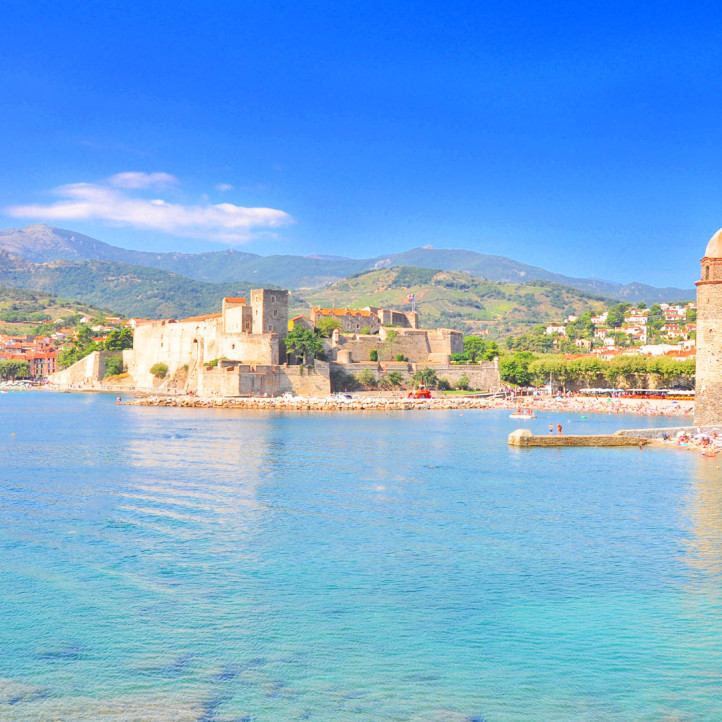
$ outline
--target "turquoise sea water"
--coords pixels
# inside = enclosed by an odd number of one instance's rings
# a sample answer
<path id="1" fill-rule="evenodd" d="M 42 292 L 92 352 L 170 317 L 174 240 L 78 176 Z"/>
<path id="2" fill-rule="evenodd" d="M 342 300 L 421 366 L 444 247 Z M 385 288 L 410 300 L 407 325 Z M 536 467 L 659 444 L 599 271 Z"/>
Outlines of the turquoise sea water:
<path id="1" fill-rule="evenodd" d="M 722 476 L 718 461 L 682 451 L 623 449 L 511 449 L 506 435 L 520 425 L 505 412 L 466 411 L 337 415 L 124 407 L 108 396 L 30 392 L 0 395 L 0 720 L 451 720 L 722 720 Z M 550 414 L 523 424 L 540 432 L 560 420 L 569 434 L 681 423 L 657 418 Z"/>

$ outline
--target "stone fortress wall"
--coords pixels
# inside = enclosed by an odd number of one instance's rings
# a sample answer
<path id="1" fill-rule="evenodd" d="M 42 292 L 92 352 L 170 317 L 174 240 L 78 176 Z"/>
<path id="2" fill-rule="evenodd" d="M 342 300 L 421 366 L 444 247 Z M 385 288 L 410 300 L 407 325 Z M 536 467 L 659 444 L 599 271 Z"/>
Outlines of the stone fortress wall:
<path id="1" fill-rule="evenodd" d="M 336 331 L 326 345 L 329 358 L 339 363 L 359 363 L 369 361 L 372 349 L 377 352 L 379 361 L 394 361 L 397 355 L 401 354 L 413 362 L 449 363 L 451 354 L 463 353 L 463 336 L 461 332 L 448 329 L 426 330 L 420 329 L 398 328 L 393 329 L 382 327 L 377 335 L 365 335 L 357 334 L 343 335 Z"/>
<path id="2" fill-rule="evenodd" d="M 126 368 L 139 387 L 149 388 L 154 386 L 154 377 L 150 370 L 156 362 L 168 365 L 170 378 L 182 369 L 186 371 L 189 380 L 204 370 L 204 364 L 224 357 L 233 360 L 250 364 L 274 365 L 280 363 L 279 334 L 273 333 L 256 334 L 239 331 L 223 332 L 224 316 L 220 314 L 209 318 L 190 319 L 178 322 L 160 321 L 140 326 L 135 330 L 133 356 Z M 235 329 L 237 320 L 241 315 L 238 309 L 232 309 L 229 326 Z"/>
<path id="3" fill-rule="evenodd" d="M 368 368 L 378 379 L 393 371 L 400 373 L 405 384 L 409 384 L 414 373 L 427 367 L 433 369 L 439 379 L 446 379 L 453 387 L 463 376 L 467 378 L 471 389 L 487 392 L 496 392 L 502 387 L 499 371 L 498 358 L 493 361 L 485 361 L 478 364 L 465 364 L 405 363 L 364 362 L 345 364 L 331 363 L 332 372 L 339 371 L 349 374 L 358 374 Z"/>

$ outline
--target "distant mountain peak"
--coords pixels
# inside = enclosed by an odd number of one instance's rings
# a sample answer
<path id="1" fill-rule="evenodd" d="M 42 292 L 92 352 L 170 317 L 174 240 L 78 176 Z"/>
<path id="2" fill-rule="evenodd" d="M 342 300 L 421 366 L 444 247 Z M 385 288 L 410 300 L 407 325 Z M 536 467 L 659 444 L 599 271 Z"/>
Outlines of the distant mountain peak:
<path id="1" fill-rule="evenodd" d="M 248 279 L 259 285 L 265 284 L 289 288 L 317 288 L 368 270 L 378 270 L 393 266 L 415 267 L 448 271 L 463 271 L 473 276 L 499 282 L 550 281 L 586 292 L 622 300 L 675 301 L 695 298 L 694 289 L 656 288 L 642 284 L 622 284 L 596 279 L 570 277 L 499 255 L 482 254 L 474 251 L 435 248 L 430 244 L 403 252 L 369 259 L 355 259 L 329 255 L 315 254 L 307 256 L 279 255 L 265 256 L 232 249 L 202 253 L 164 253 L 130 250 L 111 245 L 82 234 L 40 223 L 17 229 L 0 230 L 0 248 L 34 263 L 62 260 L 71 261 L 109 261 L 160 269 L 203 282 L 233 282 Z"/>

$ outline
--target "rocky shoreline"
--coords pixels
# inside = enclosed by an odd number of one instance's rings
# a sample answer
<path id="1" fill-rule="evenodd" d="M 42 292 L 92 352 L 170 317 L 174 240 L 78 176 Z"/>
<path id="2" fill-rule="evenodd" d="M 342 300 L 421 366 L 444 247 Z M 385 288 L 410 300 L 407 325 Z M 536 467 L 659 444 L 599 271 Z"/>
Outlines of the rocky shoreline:
<path id="1" fill-rule="evenodd" d="M 149 396 L 128 401 L 126 405 L 192 408 L 216 408 L 250 410 L 319 411 L 389 411 L 479 409 L 494 408 L 493 404 L 488 399 L 468 398 L 455 399 L 435 398 L 430 399 L 374 398 L 341 400 L 329 398 L 301 397 L 291 399 L 275 397 L 203 398 L 192 396 L 166 397 L 160 396 Z"/>
<path id="2" fill-rule="evenodd" d="M 415 399 L 396 397 L 359 397 L 348 399 L 334 397 L 214 397 L 149 395 L 126 402 L 127 405 L 190 408 L 213 408 L 276 411 L 382 411 L 502 409 L 514 411 L 520 408 L 536 412 L 593 413 L 680 416 L 691 414 L 691 404 L 675 404 L 660 402 L 611 401 L 578 397 L 557 399 L 546 397 L 507 399 L 456 396 Z"/>

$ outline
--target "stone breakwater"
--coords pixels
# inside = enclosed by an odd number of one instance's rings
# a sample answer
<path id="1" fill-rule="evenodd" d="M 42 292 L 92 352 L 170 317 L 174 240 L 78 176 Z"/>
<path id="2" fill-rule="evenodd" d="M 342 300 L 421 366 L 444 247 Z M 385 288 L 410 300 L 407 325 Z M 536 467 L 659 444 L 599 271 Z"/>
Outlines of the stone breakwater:
<path id="1" fill-rule="evenodd" d="M 682 416 L 691 414 L 691 404 L 671 404 L 667 402 L 642 402 L 627 400 L 609 400 L 580 397 L 550 399 L 546 397 L 508 399 L 455 396 L 414 399 L 395 397 L 359 397 L 350 399 L 309 397 L 234 397 L 156 396 L 151 395 L 129 401 L 127 405 L 197 408 L 225 408 L 249 410 L 326 411 L 401 411 L 424 410 L 467 410 L 478 409 L 529 410 L 536 412 L 569 413 L 591 413 Z"/>
<path id="2" fill-rule="evenodd" d="M 485 409 L 494 407 L 488 399 L 462 398 L 405 399 L 399 398 L 371 398 L 343 400 L 324 398 L 300 398 L 288 399 L 272 397 L 266 398 L 247 397 L 229 398 L 168 397 L 150 396 L 127 402 L 127 405 L 196 408 L 215 408 L 251 410 L 326 411 L 402 411 L 425 410 Z"/>

